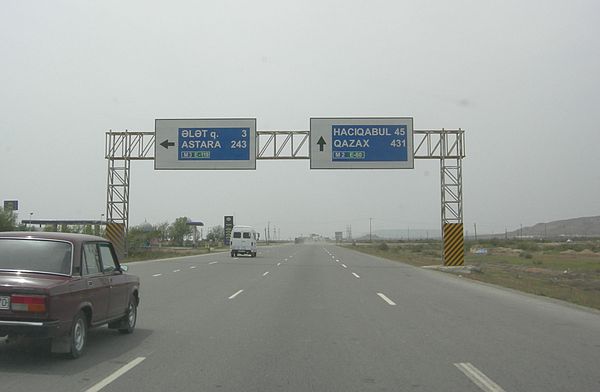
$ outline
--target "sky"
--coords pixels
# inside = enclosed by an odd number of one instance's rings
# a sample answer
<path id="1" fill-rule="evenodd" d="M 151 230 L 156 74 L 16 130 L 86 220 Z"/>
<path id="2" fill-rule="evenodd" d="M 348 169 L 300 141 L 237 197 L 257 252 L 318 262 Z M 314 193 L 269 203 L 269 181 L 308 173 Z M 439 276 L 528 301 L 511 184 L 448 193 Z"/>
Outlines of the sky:
<path id="1" fill-rule="evenodd" d="M 308 130 L 310 117 L 413 117 L 415 129 L 464 129 L 467 155 L 463 162 L 464 229 L 490 233 L 561 219 L 600 215 L 600 30 L 598 1 L 413 1 L 351 0 L 159 1 L 3 0 L 0 4 L 0 136 L 0 200 L 19 200 L 19 219 L 99 219 L 106 210 L 107 186 L 106 131 L 154 131 L 155 118 L 257 118 L 257 130 Z M 131 162 L 130 224 L 171 222 L 184 215 L 209 227 L 223 224 L 223 215 L 235 215 L 235 223 L 277 228 L 283 239 L 314 232 L 329 236 L 350 226 L 355 236 L 377 230 L 440 230 L 440 162 L 416 159 L 414 169 L 382 170 L 310 170 L 310 161 L 260 160 L 255 171 L 155 171 L 152 160 Z"/>

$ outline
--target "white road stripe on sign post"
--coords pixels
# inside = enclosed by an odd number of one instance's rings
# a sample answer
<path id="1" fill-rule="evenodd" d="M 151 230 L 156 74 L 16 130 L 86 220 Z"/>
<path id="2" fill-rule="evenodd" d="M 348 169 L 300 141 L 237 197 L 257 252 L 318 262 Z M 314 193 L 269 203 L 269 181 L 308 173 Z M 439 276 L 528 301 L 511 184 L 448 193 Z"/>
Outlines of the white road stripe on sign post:
<path id="1" fill-rule="evenodd" d="M 500 386 L 490 379 L 483 373 L 473 365 L 470 363 L 455 363 L 454 365 L 470 379 L 474 383 L 481 389 L 486 392 L 506 392 Z"/>

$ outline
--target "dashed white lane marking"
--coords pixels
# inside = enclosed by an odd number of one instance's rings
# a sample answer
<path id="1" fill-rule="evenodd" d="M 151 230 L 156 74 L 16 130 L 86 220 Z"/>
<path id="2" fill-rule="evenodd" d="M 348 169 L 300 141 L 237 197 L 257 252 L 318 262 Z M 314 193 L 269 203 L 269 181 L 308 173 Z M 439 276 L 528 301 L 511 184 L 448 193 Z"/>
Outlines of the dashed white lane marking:
<path id="1" fill-rule="evenodd" d="M 175 269 L 177 270 L 173 270 L 173 272 L 178 272 L 182 271 L 179 269 Z"/>
<path id="2" fill-rule="evenodd" d="M 197 267 L 195 266 L 190 266 L 190 269 L 194 269 Z"/>
<path id="3" fill-rule="evenodd" d="M 99 391 L 112 382 L 139 364 L 147 358 L 144 357 L 138 357 L 122 367 L 101 381 L 85 391 L 86 392 L 95 392 Z"/>
<path id="4" fill-rule="evenodd" d="M 339 263 L 341 261 L 338 259 L 334 260 Z"/>
<path id="5" fill-rule="evenodd" d="M 216 261 L 212 261 L 214 262 L 210 262 L 209 265 L 215 264 L 219 262 Z"/>
<path id="6" fill-rule="evenodd" d="M 357 278 L 359 278 L 361 277 L 357 274 L 353 272 L 352 274 Z"/>
<path id="7" fill-rule="evenodd" d="M 278 263 L 277 266 L 280 266 L 281 264 L 282 263 Z"/>
<path id="8" fill-rule="evenodd" d="M 234 294 L 233 295 L 229 297 L 229 299 L 233 299 L 244 291 L 245 290 L 240 290 Z"/>
<path id="9" fill-rule="evenodd" d="M 266 272 L 262 274 L 264 275 L 262 275 L 263 277 L 269 274 L 269 271 Z"/>
<path id="10" fill-rule="evenodd" d="M 455 363 L 454 365 L 470 379 L 474 383 L 481 389 L 486 392 L 506 392 L 500 386 L 490 379 L 483 373 L 473 365 L 470 363 Z"/>
<path id="11" fill-rule="evenodd" d="M 154 277 L 158 277 L 163 275 L 160 273 L 156 274 L 151 275 Z"/>
<path id="12" fill-rule="evenodd" d="M 346 268 L 348 267 L 344 264 L 342 264 L 340 265 L 344 268 Z"/>
<path id="13" fill-rule="evenodd" d="M 397 304 L 395 303 L 386 296 L 385 294 L 381 293 L 377 293 L 377 295 L 383 299 L 383 300 L 389 304 L 389 305 L 394 306 Z"/>

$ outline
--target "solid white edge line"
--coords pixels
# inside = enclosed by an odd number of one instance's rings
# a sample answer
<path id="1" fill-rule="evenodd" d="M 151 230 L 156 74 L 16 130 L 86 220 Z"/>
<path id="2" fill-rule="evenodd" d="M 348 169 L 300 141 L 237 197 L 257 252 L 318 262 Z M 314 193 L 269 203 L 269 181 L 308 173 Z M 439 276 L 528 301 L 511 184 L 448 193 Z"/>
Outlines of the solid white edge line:
<path id="1" fill-rule="evenodd" d="M 266 272 L 262 274 L 264 275 L 262 275 L 263 277 L 269 274 L 269 271 Z"/>
<path id="2" fill-rule="evenodd" d="M 234 294 L 227 299 L 233 299 L 244 291 L 245 290 L 240 290 Z"/>
<path id="3" fill-rule="evenodd" d="M 348 267 L 344 264 L 342 264 L 340 265 L 344 268 L 346 268 Z"/>
<path id="4" fill-rule="evenodd" d="M 455 363 L 454 365 L 463 373 L 474 383 L 481 389 L 486 392 L 506 392 L 500 386 L 490 379 L 483 373 L 473 365 L 470 363 Z"/>
<path id="5" fill-rule="evenodd" d="M 393 306 L 397 305 L 385 295 L 386 294 L 381 293 L 377 293 L 377 295 L 390 305 Z"/>
<path id="6" fill-rule="evenodd" d="M 357 278 L 359 278 L 361 277 L 357 274 L 353 272 L 352 274 Z"/>
<path id="7" fill-rule="evenodd" d="M 158 277 L 163 275 L 160 273 L 156 274 L 151 275 L 154 277 Z"/>
<path id="8" fill-rule="evenodd" d="M 133 368 L 146 359 L 145 357 L 138 357 L 122 367 L 101 381 L 85 391 L 86 392 L 95 392 L 99 391 L 106 386 Z"/>

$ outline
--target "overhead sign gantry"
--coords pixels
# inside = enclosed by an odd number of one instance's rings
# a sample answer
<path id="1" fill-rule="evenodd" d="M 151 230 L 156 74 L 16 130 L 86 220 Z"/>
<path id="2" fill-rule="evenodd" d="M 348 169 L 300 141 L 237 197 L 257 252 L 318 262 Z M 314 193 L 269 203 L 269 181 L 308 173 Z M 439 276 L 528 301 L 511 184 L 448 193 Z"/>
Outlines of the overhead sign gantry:
<path id="1" fill-rule="evenodd" d="M 394 117 L 358 118 L 345 117 L 341 118 L 313 118 L 310 122 L 310 130 L 284 130 L 256 131 L 256 119 L 190 119 L 156 120 L 155 132 L 106 132 L 105 156 L 108 161 L 107 215 L 107 234 L 113 233 L 110 237 L 124 240 L 129 220 L 130 161 L 135 160 L 155 160 L 155 169 L 256 169 L 256 159 L 270 160 L 311 159 L 311 169 L 363 169 L 414 168 L 414 159 L 434 159 L 440 161 L 441 199 L 441 222 L 444 247 L 443 258 L 444 265 L 460 265 L 464 264 L 462 173 L 462 160 L 465 156 L 464 129 L 413 130 L 413 117 Z"/>

